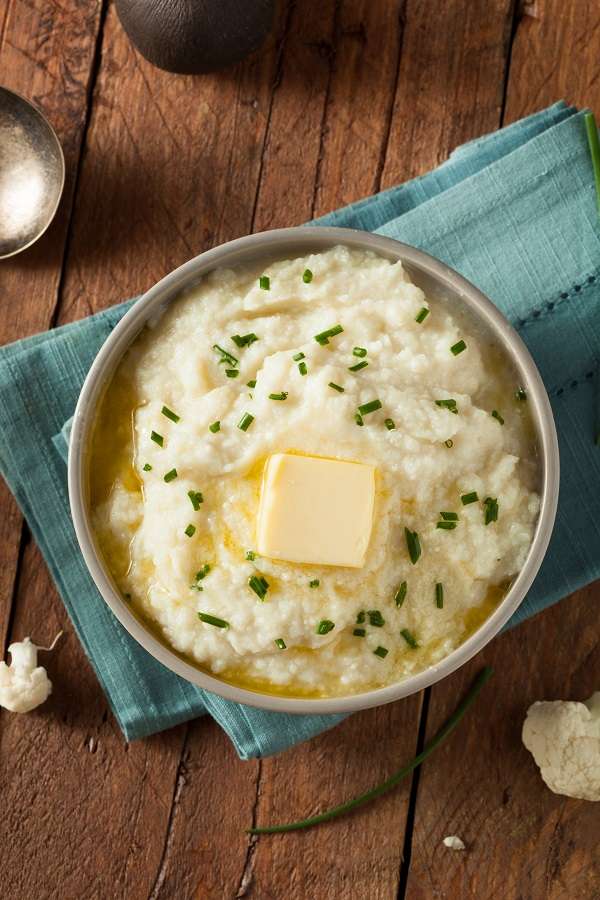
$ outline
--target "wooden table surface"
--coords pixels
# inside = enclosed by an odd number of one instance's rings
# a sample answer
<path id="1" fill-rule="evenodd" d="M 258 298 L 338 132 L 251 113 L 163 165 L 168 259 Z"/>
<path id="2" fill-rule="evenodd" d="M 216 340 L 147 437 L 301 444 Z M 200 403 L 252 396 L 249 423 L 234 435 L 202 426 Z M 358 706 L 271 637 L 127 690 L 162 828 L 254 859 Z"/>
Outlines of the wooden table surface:
<path id="1" fill-rule="evenodd" d="M 114 721 L 35 545 L 4 485 L 0 484 L 0 639 L 2 646 L 29 633 L 42 644 L 63 627 L 68 634 L 48 664 L 55 690 L 48 704 L 29 716 L 0 714 L 0 896 L 39 898 L 358 898 L 579 898 L 600 898 L 600 811 L 597 804 L 559 798 L 546 789 L 519 737 L 527 705 L 540 698 L 585 698 L 599 688 L 598 587 L 593 585 L 492 643 L 474 662 L 422 695 L 353 716 L 331 732 L 275 758 L 241 763 L 217 725 L 206 717 L 128 747 Z M 282 5 L 272 35 L 259 53 L 233 70 L 202 77 L 180 77 L 154 69 L 132 49 L 108 0 L 9 0 L 0 6 L 0 82 L 32 98 L 51 118 L 66 151 L 67 184 L 59 215 L 44 238 L 29 252 L 0 264 L 0 328 L 3 343 L 82 317 L 150 287 L 161 276 L 204 249 L 254 230 L 296 224 L 430 169 L 459 144 L 561 99 L 600 110 L 600 8 L 596 0 L 302 0 Z M 244 827 L 310 814 L 375 784 L 413 755 L 417 744 L 434 732 L 484 661 L 496 666 L 494 680 L 459 730 L 421 770 L 393 793 L 345 819 L 302 833 L 249 840 Z M 464 854 L 445 849 L 441 839 L 456 832 L 468 843 Z"/>

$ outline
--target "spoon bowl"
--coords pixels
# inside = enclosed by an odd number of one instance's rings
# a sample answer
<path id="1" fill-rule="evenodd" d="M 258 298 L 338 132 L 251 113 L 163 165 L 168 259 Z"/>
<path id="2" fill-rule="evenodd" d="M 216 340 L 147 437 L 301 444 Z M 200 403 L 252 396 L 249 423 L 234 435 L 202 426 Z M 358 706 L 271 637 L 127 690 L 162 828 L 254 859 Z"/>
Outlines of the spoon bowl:
<path id="1" fill-rule="evenodd" d="M 51 125 L 38 109 L 20 95 L 0 86 L 0 259 L 12 256 L 28 248 L 45 232 L 55 215 L 62 194 L 65 177 L 65 164 L 61 145 Z"/>

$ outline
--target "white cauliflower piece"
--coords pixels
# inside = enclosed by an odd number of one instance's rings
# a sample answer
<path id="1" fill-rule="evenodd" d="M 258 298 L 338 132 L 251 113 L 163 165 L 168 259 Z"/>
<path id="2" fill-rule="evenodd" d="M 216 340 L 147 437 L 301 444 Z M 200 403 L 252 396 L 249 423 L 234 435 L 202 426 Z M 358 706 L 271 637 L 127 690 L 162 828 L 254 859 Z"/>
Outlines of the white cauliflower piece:
<path id="1" fill-rule="evenodd" d="M 600 692 L 596 692 L 585 703 L 570 701 L 536 702 L 529 709 L 523 726 L 522 739 L 525 746 L 532 754 L 541 771 L 542 778 L 553 792 L 575 798 L 600 802 Z"/>
<path id="2" fill-rule="evenodd" d="M 62 631 L 49 648 L 39 647 L 31 642 L 31 638 L 27 637 L 22 641 L 11 644 L 8 648 L 11 658 L 11 664 L 7 665 L 5 661 L 0 661 L 0 706 L 12 712 L 27 713 L 43 703 L 48 697 L 52 690 L 52 684 L 47 675 L 45 668 L 37 665 L 37 655 L 39 650 L 52 650 Z"/>
<path id="3" fill-rule="evenodd" d="M 460 837 L 456 835 L 446 836 L 443 840 L 443 844 L 449 849 L 457 851 L 461 851 L 466 849 L 466 845 Z"/>

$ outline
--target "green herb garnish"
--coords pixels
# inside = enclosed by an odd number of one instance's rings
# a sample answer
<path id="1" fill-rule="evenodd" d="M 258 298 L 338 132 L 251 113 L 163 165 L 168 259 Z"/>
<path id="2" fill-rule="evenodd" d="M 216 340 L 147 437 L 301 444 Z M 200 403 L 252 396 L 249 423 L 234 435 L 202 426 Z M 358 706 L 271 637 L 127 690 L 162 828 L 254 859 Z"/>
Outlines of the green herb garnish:
<path id="1" fill-rule="evenodd" d="M 443 585 L 440 583 L 436 583 L 435 588 L 435 600 L 437 609 L 442 609 L 444 604 L 444 596 Z"/>
<path id="2" fill-rule="evenodd" d="M 498 520 L 498 502 L 496 498 L 487 497 L 484 501 L 484 524 L 487 525 Z"/>
<path id="3" fill-rule="evenodd" d="M 180 421 L 180 416 L 171 410 L 166 406 L 163 405 L 161 412 L 167 418 L 176 423 Z"/>
<path id="4" fill-rule="evenodd" d="M 284 650 L 286 649 L 286 645 L 285 641 L 281 638 L 279 638 L 274 640 L 274 642 L 276 646 L 279 650 Z"/>
<path id="5" fill-rule="evenodd" d="M 396 426 L 395 427 L 395 422 L 390 418 L 386 418 L 384 421 L 385 427 L 386 425 L 387 430 L 395 430 Z"/>
<path id="6" fill-rule="evenodd" d="M 196 528 L 193 524 L 189 523 L 184 532 L 187 536 L 191 538 L 195 533 L 196 532 Z"/>
<path id="7" fill-rule="evenodd" d="M 360 637 L 365 637 L 366 635 L 366 630 L 363 628 L 356 628 L 352 631 L 353 636 Z"/>
<path id="8" fill-rule="evenodd" d="M 307 269 L 304 270 L 302 277 L 303 282 L 307 284 L 311 282 L 313 278 L 313 274 L 311 270 L 307 268 Z"/>
<path id="9" fill-rule="evenodd" d="M 436 528 L 443 530 L 454 530 L 457 526 L 457 522 L 453 521 L 443 521 L 443 520 L 436 523 Z"/>
<path id="10" fill-rule="evenodd" d="M 593 112 L 586 112 L 584 118 L 588 142 L 592 163 L 595 184 L 597 205 L 600 216 L 600 142 L 598 136 L 598 131 L 595 118 Z"/>
<path id="11" fill-rule="evenodd" d="M 373 651 L 374 655 L 375 655 L 382 659 L 386 657 L 388 653 L 388 649 L 382 646 L 379 646 Z"/>
<path id="12" fill-rule="evenodd" d="M 334 390 L 342 394 L 345 390 L 343 387 L 333 382 L 328 382 L 328 386 Z"/>
<path id="13" fill-rule="evenodd" d="M 405 527 L 405 535 L 409 557 L 413 565 L 417 562 L 421 555 L 421 549 L 419 537 L 417 533 L 412 531 Z"/>
<path id="14" fill-rule="evenodd" d="M 241 348 L 249 346 L 253 343 L 259 340 L 258 336 L 254 333 L 250 333 L 245 335 L 234 335 L 230 338 L 236 345 L 237 347 Z"/>
<path id="15" fill-rule="evenodd" d="M 456 344 L 452 345 L 450 349 L 453 355 L 457 356 L 465 350 L 467 346 L 464 340 L 460 339 Z"/>
<path id="16" fill-rule="evenodd" d="M 355 357 L 363 358 L 367 356 L 367 350 L 366 348 L 358 347 L 354 347 L 352 353 Z"/>
<path id="17" fill-rule="evenodd" d="M 301 376 L 305 376 L 307 373 L 307 367 L 305 362 L 301 361 L 298 365 L 298 369 L 300 373 Z"/>
<path id="18" fill-rule="evenodd" d="M 231 368 L 226 368 L 225 371 L 226 377 L 231 378 L 235 378 L 239 376 L 239 370 Z"/>
<path id="19" fill-rule="evenodd" d="M 364 624 L 366 620 L 366 612 L 362 609 L 357 615 L 356 624 Z"/>
<path id="20" fill-rule="evenodd" d="M 245 556 L 246 560 L 250 561 L 254 561 L 256 558 L 256 553 L 251 550 L 247 550 Z"/>
<path id="21" fill-rule="evenodd" d="M 269 276 L 263 275 L 259 277 L 259 287 L 262 289 L 267 291 L 270 290 L 270 280 Z"/>
<path id="22" fill-rule="evenodd" d="M 219 364 L 224 363 L 232 367 L 238 367 L 238 359 L 217 344 L 214 344 L 212 348 L 220 357 Z"/>
<path id="23" fill-rule="evenodd" d="M 200 491 L 196 491 L 190 490 L 187 494 L 192 504 L 194 510 L 198 511 L 201 503 L 203 503 L 203 496 Z"/>
<path id="24" fill-rule="evenodd" d="M 329 620 L 325 619 L 319 622 L 316 629 L 316 633 L 320 635 L 324 635 L 332 631 L 335 627 L 335 623 Z"/>
<path id="25" fill-rule="evenodd" d="M 456 512 L 441 511 L 440 516 L 443 520 L 448 521 L 458 521 L 459 517 Z"/>
<path id="26" fill-rule="evenodd" d="M 218 420 L 209 425 L 209 431 L 213 433 L 216 433 L 220 431 L 220 421 Z"/>
<path id="27" fill-rule="evenodd" d="M 369 624 L 374 627 L 381 627 L 386 623 L 380 611 L 378 610 L 368 610 L 367 615 L 369 620 Z"/>
<path id="28" fill-rule="evenodd" d="M 164 480 L 167 484 L 168 483 L 174 480 L 178 477 L 178 474 L 176 468 L 174 468 L 168 472 L 164 475 Z"/>
<path id="29" fill-rule="evenodd" d="M 254 416 L 248 413 L 244 413 L 238 424 L 238 428 L 243 431 L 246 432 L 254 420 Z"/>
<path id="30" fill-rule="evenodd" d="M 482 689 L 493 673 L 493 668 L 486 666 L 478 675 L 467 694 L 443 727 L 425 746 L 423 750 L 408 763 L 381 784 L 352 799 L 314 816 L 285 824 L 249 828 L 246 833 L 258 835 L 263 834 L 289 832 L 308 828 L 332 820 L 365 804 L 387 793 L 429 757 L 434 751 L 455 729 Z M 406 629 L 402 634 L 411 647 L 410 639 L 414 640 Z"/>
<path id="31" fill-rule="evenodd" d="M 353 365 L 348 367 L 349 371 L 354 372 L 360 371 L 362 369 L 368 366 L 369 365 L 368 361 L 364 360 L 361 361 Z"/>
<path id="32" fill-rule="evenodd" d="M 252 379 L 246 383 L 246 386 L 252 389 L 254 389 L 255 388 L 257 383 L 256 379 Z"/>
<path id="33" fill-rule="evenodd" d="M 314 336 L 316 342 L 323 346 L 329 343 L 329 338 L 336 336 L 344 331 L 343 327 L 339 324 L 318 334 Z"/>
<path id="34" fill-rule="evenodd" d="M 263 576 L 254 574 L 248 580 L 248 585 L 257 595 L 262 602 L 266 595 L 269 585 L 267 581 Z"/>
<path id="35" fill-rule="evenodd" d="M 158 433 L 152 430 L 151 435 L 151 440 L 161 447 L 163 447 L 164 443 L 164 439 L 163 436 Z"/>
<path id="36" fill-rule="evenodd" d="M 452 448 L 454 444 L 453 440 L 451 439 L 447 439 L 444 443 L 447 448 Z"/>
<path id="37" fill-rule="evenodd" d="M 429 314 L 430 310 L 426 307 L 422 307 L 419 312 L 415 318 L 415 321 L 420 324 L 422 323 Z"/>
<path id="38" fill-rule="evenodd" d="M 412 649 L 417 649 L 418 647 L 417 641 L 415 639 L 410 630 L 405 628 L 400 631 L 401 635 L 407 643 Z"/>
<path id="39" fill-rule="evenodd" d="M 394 596 L 394 602 L 399 609 L 403 604 L 405 600 L 407 593 L 407 582 L 403 581 L 400 585 Z"/>
<path id="40" fill-rule="evenodd" d="M 148 472 L 152 470 L 152 466 L 149 463 L 145 463 L 142 470 Z"/>
<path id="41" fill-rule="evenodd" d="M 498 421 L 500 425 L 504 425 L 505 420 L 497 410 L 492 410 L 491 415 L 493 417 Z"/>
<path id="42" fill-rule="evenodd" d="M 313 589 L 319 587 L 320 583 L 320 579 L 314 579 L 309 582 L 309 587 Z"/>
<path id="43" fill-rule="evenodd" d="M 355 421 L 358 426 L 364 426 L 364 421 L 360 413 L 356 412 L 354 416 Z"/>
<path id="44" fill-rule="evenodd" d="M 210 571 L 211 568 L 209 564 L 204 564 L 201 568 L 195 575 L 195 579 L 196 581 L 204 579 Z"/>
<path id="45" fill-rule="evenodd" d="M 305 359 L 305 355 L 303 352 L 299 352 L 296 354 L 292 356 L 293 360 L 297 362 L 301 361 L 301 360 Z"/>
<path id="46" fill-rule="evenodd" d="M 206 613 L 198 612 L 198 616 L 201 621 L 205 623 L 216 627 L 225 629 L 229 628 L 229 623 L 225 620 Z"/>
<path id="47" fill-rule="evenodd" d="M 478 501 L 479 500 L 477 491 L 472 492 L 461 495 L 461 501 L 463 505 L 467 505 Z"/>
<path id="48" fill-rule="evenodd" d="M 282 401 L 286 400 L 287 396 L 288 396 L 288 392 L 281 392 L 279 393 L 272 393 L 268 395 L 270 400 Z"/>
<path id="49" fill-rule="evenodd" d="M 443 408 L 447 409 L 454 414 L 458 414 L 458 410 L 456 400 L 452 398 L 437 400 L 434 401 L 437 406 Z"/>
<path id="50" fill-rule="evenodd" d="M 381 400 L 377 399 L 373 400 L 358 406 L 358 412 L 363 416 L 378 410 L 382 408 Z"/>

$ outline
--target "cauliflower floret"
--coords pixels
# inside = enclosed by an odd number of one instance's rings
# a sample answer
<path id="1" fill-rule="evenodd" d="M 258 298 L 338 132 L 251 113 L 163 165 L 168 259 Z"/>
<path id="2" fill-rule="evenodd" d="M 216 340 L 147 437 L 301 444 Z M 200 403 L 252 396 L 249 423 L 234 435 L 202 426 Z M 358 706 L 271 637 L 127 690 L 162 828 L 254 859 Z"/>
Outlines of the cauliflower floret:
<path id="1" fill-rule="evenodd" d="M 529 709 L 523 726 L 522 739 L 525 746 L 532 754 L 541 771 L 542 778 L 553 792 L 571 797 L 595 801 L 600 801 L 600 692 L 596 692 L 586 703 L 567 701 L 536 702 Z"/>
<path id="2" fill-rule="evenodd" d="M 39 647 L 31 642 L 31 638 L 27 637 L 21 642 L 12 643 L 7 649 L 11 656 L 11 664 L 7 665 L 5 661 L 0 661 L 0 706 L 12 712 L 26 713 L 32 710 L 44 702 L 50 694 L 52 689 L 52 684 L 47 675 L 45 668 L 37 665 L 37 655 L 39 650 L 52 650 L 62 631 L 49 648 Z"/>

